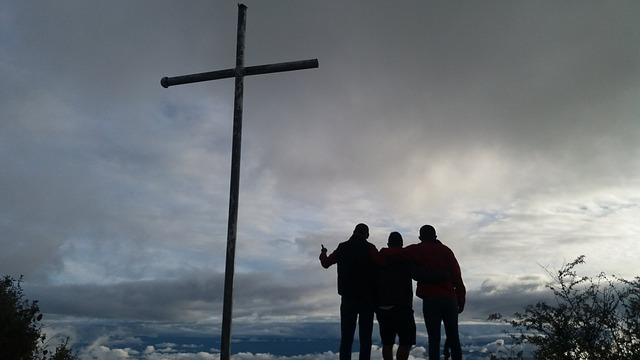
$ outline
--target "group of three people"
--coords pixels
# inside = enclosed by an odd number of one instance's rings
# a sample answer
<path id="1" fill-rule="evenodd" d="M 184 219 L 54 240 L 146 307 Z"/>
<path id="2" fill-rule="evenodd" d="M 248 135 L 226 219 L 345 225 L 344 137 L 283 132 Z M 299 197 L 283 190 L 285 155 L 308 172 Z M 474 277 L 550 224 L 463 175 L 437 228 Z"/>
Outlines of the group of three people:
<path id="1" fill-rule="evenodd" d="M 389 236 L 387 247 L 379 250 L 369 241 L 369 227 L 361 222 L 355 228 L 353 234 L 347 241 L 343 242 L 328 256 L 327 249 L 321 244 L 320 262 L 325 269 L 337 263 L 338 283 L 338 293 L 341 297 L 340 313 L 341 325 L 340 360 L 350 360 L 356 325 L 359 324 L 360 360 L 369 360 L 371 353 L 374 313 L 379 323 L 383 358 L 389 360 L 393 359 L 393 348 L 397 334 L 399 344 L 396 355 L 397 360 L 406 360 L 412 347 L 416 342 L 416 328 L 413 311 L 413 280 L 417 281 L 416 295 L 423 300 L 423 312 L 428 338 L 429 360 L 439 359 L 441 334 L 441 323 L 445 326 L 446 344 L 450 347 L 452 360 L 462 359 L 458 327 L 458 314 L 464 310 L 466 290 L 462 280 L 460 268 L 454 253 L 437 239 L 435 228 L 428 224 L 420 228 L 420 243 L 403 247 L 402 235 L 393 231 Z"/>

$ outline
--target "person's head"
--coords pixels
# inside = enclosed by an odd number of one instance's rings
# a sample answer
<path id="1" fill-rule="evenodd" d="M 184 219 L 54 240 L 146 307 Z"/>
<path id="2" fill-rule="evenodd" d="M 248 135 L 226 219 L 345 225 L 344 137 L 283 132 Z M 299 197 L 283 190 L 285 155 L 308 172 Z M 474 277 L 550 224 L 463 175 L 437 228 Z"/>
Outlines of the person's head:
<path id="1" fill-rule="evenodd" d="M 437 237 L 435 228 L 433 226 L 429 225 L 425 225 L 420 228 L 420 234 L 419 239 L 422 241 L 431 241 L 436 240 Z"/>
<path id="2" fill-rule="evenodd" d="M 359 223 L 355 228 L 353 233 L 356 235 L 363 237 L 366 239 L 369 237 L 369 229 L 367 225 L 363 223 Z"/>
<path id="3" fill-rule="evenodd" d="M 403 239 L 400 233 L 398 232 L 391 232 L 389 236 L 387 245 L 391 248 L 394 247 L 399 247 L 399 248 L 403 247 Z"/>

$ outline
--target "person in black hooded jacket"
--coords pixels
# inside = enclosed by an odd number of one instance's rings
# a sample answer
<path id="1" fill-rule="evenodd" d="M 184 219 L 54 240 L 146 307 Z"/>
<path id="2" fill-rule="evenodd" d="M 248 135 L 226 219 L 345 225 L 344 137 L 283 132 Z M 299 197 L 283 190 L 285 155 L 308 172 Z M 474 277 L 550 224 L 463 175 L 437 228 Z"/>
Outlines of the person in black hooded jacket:
<path id="1" fill-rule="evenodd" d="M 366 224 L 360 223 L 355 228 L 352 236 L 347 241 L 340 243 L 335 251 L 327 256 L 327 249 L 321 244 L 321 253 L 319 257 L 322 267 L 327 268 L 337 263 L 338 285 L 338 293 L 341 297 L 340 313 L 341 325 L 340 360 L 350 360 L 356 324 L 359 325 L 360 352 L 359 359 L 364 360 L 370 359 L 371 352 L 377 276 L 377 266 L 373 259 L 377 254 L 376 246 L 367 241 L 369 234 L 369 229 Z"/>

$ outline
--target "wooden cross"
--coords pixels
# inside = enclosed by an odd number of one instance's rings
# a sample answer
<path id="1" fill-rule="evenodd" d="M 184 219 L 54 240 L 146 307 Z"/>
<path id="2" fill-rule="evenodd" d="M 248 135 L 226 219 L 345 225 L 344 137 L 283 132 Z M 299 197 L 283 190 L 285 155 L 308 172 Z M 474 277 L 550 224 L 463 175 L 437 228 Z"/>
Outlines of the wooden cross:
<path id="1" fill-rule="evenodd" d="M 317 59 L 244 67 L 245 30 L 246 26 L 246 5 L 239 4 L 237 33 L 236 64 L 235 68 L 173 77 L 165 77 L 161 79 L 161 85 L 165 88 L 171 86 L 227 78 L 235 77 L 234 115 L 233 130 L 230 193 L 226 256 L 221 343 L 221 360 L 230 360 L 230 348 L 233 290 L 233 285 L 238 204 L 242 124 L 243 102 L 243 80 L 245 76 L 315 68 L 319 66 Z"/>

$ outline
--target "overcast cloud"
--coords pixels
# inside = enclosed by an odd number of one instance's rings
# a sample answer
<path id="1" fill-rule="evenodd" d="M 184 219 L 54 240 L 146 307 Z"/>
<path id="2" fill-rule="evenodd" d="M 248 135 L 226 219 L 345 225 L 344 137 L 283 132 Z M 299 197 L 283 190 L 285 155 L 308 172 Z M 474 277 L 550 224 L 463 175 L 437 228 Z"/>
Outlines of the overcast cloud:
<path id="1" fill-rule="evenodd" d="M 371 242 L 382 248 L 390 231 L 401 231 L 407 244 L 416 242 L 419 226 L 431 223 L 458 257 L 470 296 L 463 320 L 484 320 L 491 312 L 511 313 L 544 296 L 545 268 L 555 268 L 584 254 L 586 275 L 603 271 L 625 277 L 638 276 L 640 213 L 640 4 L 634 1 L 441 2 L 335 1 L 248 1 L 246 66 L 318 58 L 319 69 L 246 77 L 234 312 L 236 320 L 337 319 L 336 269 L 322 270 L 317 259 L 321 243 L 332 249 L 349 236 L 355 224 L 363 221 L 371 227 Z M 219 327 L 226 243 L 233 101 L 233 79 L 162 89 L 160 78 L 234 67 L 237 3 L 218 1 L 116 1 L 3 1 L 0 5 L 0 254 L 0 274 L 24 275 L 28 296 L 38 299 L 48 315 L 129 321 L 203 322 Z"/>

